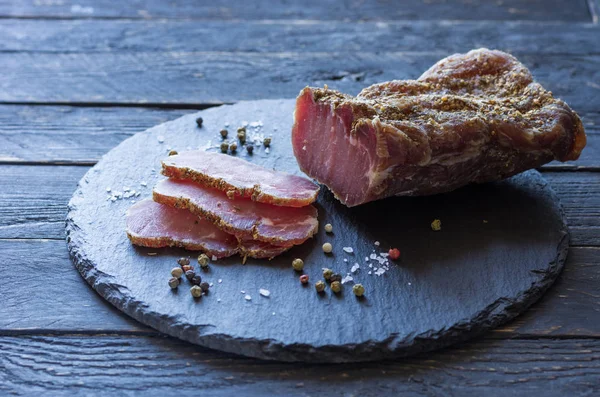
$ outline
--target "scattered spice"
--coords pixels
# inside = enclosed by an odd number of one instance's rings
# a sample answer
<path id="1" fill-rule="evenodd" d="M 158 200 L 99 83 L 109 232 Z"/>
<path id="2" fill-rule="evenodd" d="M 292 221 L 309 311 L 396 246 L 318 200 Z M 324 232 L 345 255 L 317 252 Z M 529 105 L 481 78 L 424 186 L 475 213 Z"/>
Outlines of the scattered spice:
<path id="1" fill-rule="evenodd" d="M 325 290 L 326 286 L 325 282 L 324 282 L 321 280 L 320 280 L 315 283 L 315 288 L 318 293 L 323 292 Z"/>
<path id="2" fill-rule="evenodd" d="M 254 149 L 253 145 L 250 145 L 250 144 L 246 146 L 246 149 L 248 154 L 252 154 Z"/>
<path id="3" fill-rule="evenodd" d="M 392 248 L 394 249 L 390 249 L 388 253 L 389 258 L 393 260 L 396 260 L 400 258 L 400 250 L 396 248 Z"/>
<path id="4" fill-rule="evenodd" d="M 190 262 L 189 258 L 183 257 L 182 257 L 178 259 L 177 262 L 180 266 L 185 266 L 190 264 Z"/>
<path id="5" fill-rule="evenodd" d="M 340 274 L 336 273 L 332 275 L 331 274 L 330 280 L 331 282 L 340 281 L 341 283 L 342 277 Z"/>
<path id="6" fill-rule="evenodd" d="M 264 297 L 269 297 L 270 295 L 270 291 L 265 289 L 259 289 L 259 294 Z"/>
<path id="7" fill-rule="evenodd" d="M 205 283 L 202 283 L 202 279 L 200 275 L 194 275 L 190 280 L 191 284 L 196 285 L 200 285 Z"/>
<path id="8" fill-rule="evenodd" d="M 441 220 L 437 219 L 435 219 L 431 224 L 431 229 L 434 231 L 440 231 L 441 229 Z"/>
<path id="9" fill-rule="evenodd" d="M 341 281 L 342 284 L 349 283 L 349 282 L 353 282 L 353 278 L 350 274 L 346 274 L 348 275 L 344 277 Z"/>
<path id="10" fill-rule="evenodd" d="M 263 145 L 268 148 L 269 146 L 270 148 L 271 141 L 271 137 L 265 137 L 263 141 Z"/>
<path id="11" fill-rule="evenodd" d="M 361 284 L 355 284 L 352 289 L 353 293 L 358 297 L 360 297 L 364 295 L 365 289 L 363 285 Z"/>
<path id="12" fill-rule="evenodd" d="M 171 150 L 170 152 L 169 150 L 168 156 L 173 156 L 178 154 L 179 153 L 175 150 Z M 146 185 L 141 185 L 144 186 Z"/>
<path id="13" fill-rule="evenodd" d="M 229 150 L 232 152 L 230 153 L 235 153 L 237 150 L 237 143 L 233 142 L 230 146 L 229 144 Z"/>
<path id="14" fill-rule="evenodd" d="M 188 280 L 191 281 L 194 276 L 196 275 L 194 271 L 193 270 L 189 270 L 185 272 L 185 275 Z"/>
<path id="15" fill-rule="evenodd" d="M 324 243 L 322 247 L 324 253 L 331 253 L 333 249 L 331 243 Z"/>
<path id="16" fill-rule="evenodd" d="M 244 144 L 246 141 L 246 129 L 245 127 L 241 127 L 237 129 L 237 137 L 241 144 Z"/>
<path id="17" fill-rule="evenodd" d="M 352 247 L 343 247 L 343 249 L 342 247 L 343 251 L 349 254 L 353 253 L 354 252 Z"/>
<path id="18" fill-rule="evenodd" d="M 168 284 L 171 289 L 175 289 L 179 286 L 180 282 L 179 278 L 175 277 L 173 277 L 169 279 Z"/>
<path id="19" fill-rule="evenodd" d="M 226 142 L 222 142 L 220 146 L 220 149 L 222 153 L 227 153 L 227 152 L 229 148 L 229 144 Z"/>
<path id="20" fill-rule="evenodd" d="M 209 264 L 209 257 L 205 254 L 200 254 L 197 260 L 199 264 L 202 268 L 207 268 Z"/>
<path id="21" fill-rule="evenodd" d="M 351 273 L 356 273 L 360 267 L 361 266 L 357 263 L 356 263 L 352 266 L 351 271 Z"/>
<path id="22" fill-rule="evenodd" d="M 302 271 L 304 266 L 304 263 L 302 259 L 298 258 L 297 258 L 292 261 L 292 266 L 295 271 Z"/>
<path id="23" fill-rule="evenodd" d="M 302 284 L 307 284 L 309 280 L 309 276 L 305 274 L 304 274 L 300 276 L 299 279 Z"/>
<path id="24" fill-rule="evenodd" d="M 228 130 L 226 129 L 221 129 L 220 132 L 220 134 L 223 139 L 227 138 L 228 134 Z"/>
<path id="25" fill-rule="evenodd" d="M 199 284 L 199 285 L 203 292 L 207 293 L 209 291 L 210 285 L 208 282 L 203 282 Z"/>
<path id="26" fill-rule="evenodd" d="M 330 287 L 333 292 L 337 294 L 337 293 L 341 292 L 342 285 L 341 285 L 340 281 L 335 281 L 331 283 Z"/>
<path id="27" fill-rule="evenodd" d="M 179 267 L 178 267 L 171 269 L 171 275 L 176 278 L 181 278 L 183 274 L 183 270 Z"/>
<path id="28" fill-rule="evenodd" d="M 324 227 L 325 232 L 327 233 L 331 233 L 333 230 L 333 229 L 332 225 L 328 223 Z"/>
<path id="29" fill-rule="evenodd" d="M 201 128 L 203 124 L 203 120 L 202 117 L 198 117 L 196 120 L 196 125 L 197 123 L 198 128 Z"/>
<path id="30" fill-rule="evenodd" d="M 184 265 L 183 267 L 182 265 L 182 270 L 185 272 L 189 271 L 193 271 L 193 267 L 190 265 Z"/>
<path id="31" fill-rule="evenodd" d="M 323 271 L 323 278 L 324 276 L 325 280 L 330 281 L 331 278 L 333 274 L 334 274 L 332 270 L 328 268 L 324 268 Z"/>
<path id="32" fill-rule="evenodd" d="M 202 295 L 202 288 L 197 285 L 195 285 L 191 287 L 190 291 L 193 297 L 196 298 L 200 298 Z"/>
<path id="33" fill-rule="evenodd" d="M 250 295 L 246 294 L 244 297 L 245 300 L 250 301 L 252 299 Z"/>

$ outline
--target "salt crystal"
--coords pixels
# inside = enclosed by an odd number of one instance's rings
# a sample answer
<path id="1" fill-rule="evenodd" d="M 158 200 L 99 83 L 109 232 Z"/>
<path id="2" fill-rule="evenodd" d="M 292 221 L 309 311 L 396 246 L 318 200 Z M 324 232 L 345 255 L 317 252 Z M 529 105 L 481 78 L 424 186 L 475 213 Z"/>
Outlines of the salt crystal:
<path id="1" fill-rule="evenodd" d="M 351 271 L 352 273 L 356 273 L 356 272 L 360 267 L 361 266 L 357 263 L 356 263 L 352 266 Z"/>
<path id="2" fill-rule="evenodd" d="M 107 187 L 106 190 L 107 192 L 111 192 L 111 188 L 109 187 Z"/>
<path id="3" fill-rule="evenodd" d="M 348 259 L 346 258 L 343 259 L 344 262 L 348 262 Z"/>
<path id="4" fill-rule="evenodd" d="M 129 187 L 125 187 L 124 185 L 123 190 L 125 192 L 129 192 L 127 191 L 131 190 Z"/>
<path id="5" fill-rule="evenodd" d="M 274 312 L 272 312 L 272 314 L 274 317 L 276 313 Z"/>
<path id="6" fill-rule="evenodd" d="M 413 284 L 410 282 L 407 284 L 410 286 Z"/>
<path id="7" fill-rule="evenodd" d="M 163 137 L 165 136 L 158 136 L 157 139 L 159 143 L 163 143 L 165 138 Z"/>
<path id="8" fill-rule="evenodd" d="M 343 251 L 345 251 L 347 253 L 352 253 L 354 252 L 352 247 L 343 247 Z"/>
<path id="9" fill-rule="evenodd" d="M 218 259 L 214 254 L 211 259 L 213 260 L 211 261 L 216 261 Z"/>
<path id="10" fill-rule="evenodd" d="M 341 281 L 342 285 L 343 284 L 353 281 L 353 277 L 349 275 L 348 275 L 344 277 Z"/>
<path id="11" fill-rule="evenodd" d="M 259 289 L 259 292 L 261 296 L 268 297 L 270 296 L 270 291 L 265 289 Z"/>
<path id="12" fill-rule="evenodd" d="M 385 258 L 387 258 L 389 255 L 389 253 L 385 252 L 381 252 L 380 255 Z"/>
<path id="13" fill-rule="evenodd" d="M 370 259 L 377 259 L 377 255 L 373 253 L 369 255 Z"/>
<path id="14" fill-rule="evenodd" d="M 217 302 L 221 302 L 221 299 L 219 298 L 218 297 Z"/>
<path id="15" fill-rule="evenodd" d="M 242 126 L 244 127 L 248 126 L 249 122 L 248 124 L 248 121 L 242 121 Z"/>
<path id="16" fill-rule="evenodd" d="M 246 294 L 244 297 L 245 300 L 250 301 L 252 299 L 250 295 Z"/>
<path id="17" fill-rule="evenodd" d="M 367 261 L 368 263 L 369 259 L 368 257 L 367 257 L 365 257 L 365 261 Z"/>
<path id="18" fill-rule="evenodd" d="M 243 290 L 240 291 L 242 292 L 240 293 L 245 294 L 245 291 Z"/>
<path id="19" fill-rule="evenodd" d="M 370 275 L 373 273 L 370 271 L 367 273 Z"/>
<path id="20" fill-rule="evenodd" d="M 212 282 L 208 285 L 211 287 L 214 285 Z"/>
<path id="21" fill-rule="evenodd" d="M 374 244 L 376 246 L 380 246 L 380 242 L 379 241 L 375 241 Z"/>
<path id="22" fill-rule="evenodd" d="M 383 275 L 385 273 L 385 269 L 381 268 L 380 268 L 374 273 L 378 276 L 379 276 Z"/>
<path id="23" fill-rule="evenodd" d="M 266 148 L 265 149 L 265 153 L 268 153 L 266 154 L 270 153 L 270 148 L 268 147 Z"/>
<path id="24" fill-rule="evenodd" d="M 141 186 L 146 187 L 147 185 L 146 181 L 141 181 L 140 184 Z"/>
<path id="25" fill-rule="evenodd" d="M 218 283 L 222 283 L 222 279 L 218 279 Z"/>

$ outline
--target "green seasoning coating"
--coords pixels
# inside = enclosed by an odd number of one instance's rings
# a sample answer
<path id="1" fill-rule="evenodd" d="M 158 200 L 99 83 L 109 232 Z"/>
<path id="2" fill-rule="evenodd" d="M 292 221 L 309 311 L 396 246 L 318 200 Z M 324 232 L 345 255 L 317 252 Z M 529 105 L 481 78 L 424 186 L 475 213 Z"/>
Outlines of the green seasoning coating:
<path id="1" fill-rule="evenodd" d="M 304 267 L 304 263 L 302 259 L 298 258 L 297 258 L 293 260 L 292 265 L 293 269 L 297 271 L 302 271 Z"/>
<path id="2" fill-rule="evenodd" d="M 190 290 L 191 293 L 194 298 L 200 298 L 202 295 L 202 290 L 200 286 L 194 285 Z"/>
<path id="3" fill-rule="evenodd" d="M 315 283 L 315 288 L 318 293 L 323 292 L 325 290 L 326 286 L 325 282 L 324 282 L 321 280 L 320 280 Z"/>
<path id="4" fill-rule="evenodd" d="M 358 297 L 360 297 L 364 295 L 365 289 L 363 285 L 361 284 L 355 284 L 352 289 L 353 293 Z"/>
<path id="5" fill-rule="evenodd" d="M 331 290 L 335 293 L 339 293 L 341 290 L 341 283 L 338 281 L 333 281 L 330 286 Z"/>

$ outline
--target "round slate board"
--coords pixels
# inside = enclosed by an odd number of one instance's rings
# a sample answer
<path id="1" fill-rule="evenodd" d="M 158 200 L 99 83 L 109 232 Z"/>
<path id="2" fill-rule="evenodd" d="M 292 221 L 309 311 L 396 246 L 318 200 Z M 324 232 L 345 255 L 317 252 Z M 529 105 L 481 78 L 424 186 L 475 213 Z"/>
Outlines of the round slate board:
<path id="1" fill-rule="evenodd" d="M 238 257 L 217 261 L 201 276 L 214 284 L 208 295 L 197 301 L 191 297 L 187 281 L 174 292 L 166 285 L 178 257 L 190 254 L 180 249 L 150 249 L 131 246 L 126 236 L 124 214 L 133 201 L 150 197 L 153 184 L 160 179 L 160 162 L 171 149 L 181 150 L 201 148 L 216 151 L 221 141 L 218 131 L 227 125 L 233 140 L 236 128 L 245 122 L 263 127 L 248 127 L 249 133 L 273 136 L 270 152 L 258 145 L 252 156 L 239 149 L 237 156 L 270 168 L 300 174 L 289 143 L 294 100 L 264 100 L 209 109 L 158 126 L 129 138 L 111 151 L 83 177 L 70 203 L 66 227 L 69 251 L 78 270 L 100 295 L 131 317 L 162 332 L 203 346 L 254 357 L 290 361 L 335 362 L 364 361 L 409 355 L 442 347 L 468 338 L 510 320 L 531 305 L 550 286 L 562 269 L 568 246 L 568 232 L 558 199 L 540 174 L 533 170 L 503 182 L 470 186 L 449 194 L 412 198 L 392 198 L 349 209 L 338 203 L 324 187 L 317 201 L 320 224 L 332 223 L 334 231 L 330 236 L 321 229 L 315 238 L 272 260 L 250 260 L 243 266 Z M 345 276 L 356 262 L 361 267 L 351 276 L 366 287 L 366 296 L 359 300 L 352 294 L 350 281 L 337 296 L 328 289 L 322 295 L 315 293 L 314 282 L 322 278 L 322 268 L 329 267 Z M 365 258 L 385 250 L 398 246 L 403 257 L 382 275 L 375 275 L 377 261 Z M 302 286 L 290 264 L 294 257 L 304 258 L 311 285 Z M 320 246 L 328 240 L 335 247 L 332 255 L 324 255 Z M 435 218 L 442 220 L 442 231 L 432 232 L 430 224 Z M 124 193 L 128 186 L 131 197 L 111 200 L 111 194 Z M 196 128 L 195 118 L 201 114 L 205 127 Z M 270 297 L 259 296 L 260 288 L 270 290 Z M 342 247 L 352 247 L 355 253 L 347 254 Z"/>

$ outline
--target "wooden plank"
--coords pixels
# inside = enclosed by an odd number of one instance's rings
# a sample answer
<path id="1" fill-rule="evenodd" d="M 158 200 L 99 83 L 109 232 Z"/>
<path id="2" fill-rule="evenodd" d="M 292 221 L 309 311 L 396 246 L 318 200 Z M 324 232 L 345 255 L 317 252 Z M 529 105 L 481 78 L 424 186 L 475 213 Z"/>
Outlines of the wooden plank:
<path id="1" fill-rule="evenodd" d="M 165 20 L 159 21 L 131 20 L 25 20 L 6 19 L 0 21 L 0 51 L 11 52 L 182 52 L 213 51 L 244 52 L 283 52 L 292 50 L 296 52 L 351 52 L 362 51 L 431 52 L 443 49 L 446 53 L 463 52 L 473 48 L 484 47 L 495 48 L 518 53 L 571 54 L 588 55 L 599 51 L 597 43 L 600 39 L 600 27 L 589 23 L 537 22 L 503 22 L 493 23 L 478 21 L 400 21 L 378 22 L 314 21 L 213 21 Z"/>
<path id="2" fill-rule="evenodd" d="M 156 395 L 177 389 L 177 395 L 207 394 L 214 396 L 262 396 L 267 395 L 290 396 L 320 395 L 327 389 L 340 396 L 425 395 L 528 396 L 538 394 L 547 397 L 597 394 L 600 371 L 600 341 L 580 339 L 568 340 L 521 340 L 477 341 L 416 358 L 387 362 L 334 365 L 289 364 L 240 358 L 196 347 L 168 338 L 124 336 L 101 336 L 89 337 L 75 335 L 69 336 L 0 337 L 0 390 L 17 394 L 50 393 L 55 396 L 87 395 L 101 390 L 103 395 Z"/>
<path id="3" fill-rule="evenodd" d="M 379 1 L 375 2 L 323 0 L 307 0 L 300 2 L 293 2 L 282 0 L 273 1 L 265 0 L 249 2 L 240 2 L 233 0 L 221 0 L 217 2 L 199 2 L 191 0 L 172 0 L 167 2 L 159 0 L 151 0 L 119 3 L 118 7 L 110 0 L 64 0 L 58 1 L 22 0 L 17 2 L 4 1 L 0 2 L 0 16 L 19 17 L 106 18 L 190 18 L 207 20 L 216 19 L 240 19 L 244 20 L 265 19 L 374 20 L 404 19 L 495 20 L 543 20 L 581 21 L 590 20 L 590 14 L 585 0 L 535 0 L 526 2 L 518 0 L 489 1 L 483 0 L 405 0 L 400 7 L 395 2 Z"/>
<path id="4" fill-rule="evenodd" d="M 12 105 L 0 105 L 0 164 L 12 163 L 93 164 L 105 153 L 131 135 L 166 121 L 174 119 L 184 114 L 196 112 L 192 109 L 155 109 L 139 107 L 87 107 Z M 557 162 L 549 164 L 544 168 L 561 169 L 600 169 L 600 114 L 596 113 L 582 114 L 588 135 L 588 145 L 577 162 L 561 163 Z"/>

